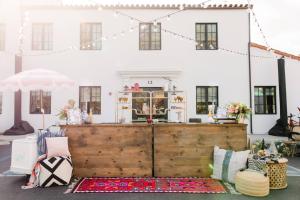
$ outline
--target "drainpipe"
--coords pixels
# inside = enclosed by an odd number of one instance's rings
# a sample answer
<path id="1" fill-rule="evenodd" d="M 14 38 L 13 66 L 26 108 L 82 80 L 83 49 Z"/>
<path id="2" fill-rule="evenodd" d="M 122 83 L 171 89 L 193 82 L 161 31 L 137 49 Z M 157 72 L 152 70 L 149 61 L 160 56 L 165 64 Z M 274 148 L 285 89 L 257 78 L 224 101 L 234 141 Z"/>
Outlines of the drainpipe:
<path id="1" fill-rule="evenodd" d="M 249 96 L 250 96 L 249 100 L 250 108 L 253 108 L 252 95 L 252 77 L 251 60 L 251 14 L 249 13 L 248 15 L 248 19 L 249 33 L 248 32 L 249 36 L 248 51 L 248 62 L 249 78 Z M 250 133 L 253 134 L 253 117 L 251 112 L 250 117 Z"/>

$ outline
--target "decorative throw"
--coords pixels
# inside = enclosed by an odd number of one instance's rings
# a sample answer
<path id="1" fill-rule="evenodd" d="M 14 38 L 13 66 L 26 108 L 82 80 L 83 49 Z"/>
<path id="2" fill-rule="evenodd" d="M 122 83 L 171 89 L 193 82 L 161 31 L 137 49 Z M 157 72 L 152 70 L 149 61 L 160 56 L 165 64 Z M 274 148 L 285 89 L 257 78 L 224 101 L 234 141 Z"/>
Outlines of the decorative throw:
<path id="1" fill-rule="evenodd" d="M 64 135 L 65 135 L 63 130 L 55 131 L 51 131 L 48 129 L 46 130 L 42 130 L 38 133 L 37 144 L 38 148 L 38 152 L 39 156 L 40 156 L 47 153 L 47 149 L 46 140 L 47 136 L 48 138 L 51 137 L 64 137 Z"/>
<path id="2" fill-rule="evenodd" d="M 147 193 L 151 192 L 156 193 L 227 193 L 226 189 L 220 181 L 209 178 L 84 178 L 80 180 L 71 188 L 65 193 L 102 193 L 107 192 L 112 193 L 116 192 L 118 193 L 122 192 L 127 193 L 129 192 L 134 193 Z"/>
<path id="3" fill-rule="evenodd" d="M 46 159 L 40 162 L 39 186 L 44 187 L 56 186 L 61 185 L 68 185 L 71 179 L 72 175 L 73 168 L 72 164 L 71 157 L 67 156 L 60 156 L 56 157 L 52 157 L 48 159 Z"/>
<path id="4" fill-rule="evenodd" d="M 213 173 L 211 177 L 216 179 L 225 181 L 226 182 L 234 183 L 234 180 L 236 173 L 242 169 L 245 169 L 248 157 L 250 150 L 243 151 L 237 152 L 231 150 L 227 150 L 221 149 L 217 146 L 215 146 L 214 149 L 214 162 Z"/>

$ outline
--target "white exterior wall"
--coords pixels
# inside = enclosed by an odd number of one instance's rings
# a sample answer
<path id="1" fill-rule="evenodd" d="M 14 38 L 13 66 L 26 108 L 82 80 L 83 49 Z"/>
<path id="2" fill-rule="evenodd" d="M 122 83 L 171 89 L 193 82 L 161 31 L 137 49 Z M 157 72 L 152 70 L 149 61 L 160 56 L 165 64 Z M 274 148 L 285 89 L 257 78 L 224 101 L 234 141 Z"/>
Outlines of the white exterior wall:
<path id="1" fill-rule="evenodd" d="M 139 51 L 139 37 L 138 28 L 135 31 L 115 40 L 103 41 L 102 51 L 70 51 L 65 53 L 45 56 L 24 57 L 23 64 L 23 70 L 38 68 L 45 68 L 63 73 L 76 81 L 76 87 L 69 91 L 57 91 L 52 93 L 52 114 L 46 116 L 46 125 L 48 126 L 56 122 L 58 110 L 64 106 L 69 98 L 79 101 L 79 85 L 100 85 L 102 89 L 102 114 L 94 117 L 96 122 L 115 122 L 116 93 L 124 86 L 118 71 L 132 69 L 152 69 L 161 70 L 176 69 L 182 72 L 175 80 L 177 88 L 187 92 L 188 110 L 188 117 L 200 117 L 206 119 L 204 115 L 196 116 L 196 86 L 219 86 L 219 105 L 224 105 L 232 101 L 240 101 L 249 104 L 248 67 L 248 57 L 240 56 L 221 51 L 195 50 L 195 43 L 184 40 L 180 40 L 162 31 L 162 50 L 156 51 Z M 121 16 L 114 18 L 111 10 L 100 11 L 88 9 L 66 9 L 64 10 L 30 10 L 30 26 L 25 30 L 25 53 L 30 54 L 45 53 L 41 51 L 31 51 L 31 24 L 51 22 L 54 26 L 54 50 L 64 49 L 72 45 L 79 45 L 80 39 L 80 22 L 102 22 L 103 36 L 110 36 L 123 30 L 128 30 L 131 26 L 129 19 Z M 189 10 L 173 16 L 170 21 L 165 20 L 161 21 L 163 28 L 195 38 L 195 22 L 218 22 L 218 41 L 220 47 L 247 52 L 248 38 L 248 14 L 246 10 Z M 146 21 L 158 16 L 163 16 L 173 10 L 123 10 L 121 11 Z M 37 128 L 41 128 L 41 115 L 29 114 L 29 93 L 23 96 L 23 119 L 27 120 Z M 168 82 L 162 78 L 130 79 L 131 83 L 139 82 L 143 86 L 163 86 Z M 153 85 L 147 85 L 147 80 L 151 80 Z M 235 31 L 238 26 L 240 31 Z"/>
<path id="2" fill-rule="evenodd" d="M 256 115 L 254 112 L 253 119 L 253 132 L 257 134 L 266 134 L 273 125 L 274 127 L 276 120 L 280 118 L 279 90 L 278 81 L 278 69 L 277 58 L 269 52 L 267 51 L 256 48 L 252 48 L 251 51 L 252 55 L 268 57 L 275 57 L 273 58 L 258 58 L 252 57 L 251 61 L 252 65 L 252 79 L 253 93 L 254 91 L 254 86 L 276 86 L 276 94 L 277 114 L 271 115 L 264 115 L 260 114 Z M 299 88 L 300 80 L 298 76 L 300 73 L 300 61 L 295 60 L 287 58 L 285 60 L 286 86 L 287 98 L 287 109 L 288 113 L 299 114 L 297 109 L 300 105 L 300 97 Z M 253 98 L 253 107 L 254 105 L 254 96 Z"/>
<path id="3" fill-rule="evenodd" d="M 12 1 L 8 1 L 4 3 L 4 0 L 0 0 L 0 23 L 5 24 L 6 28 L 6 34 L 5 51 L 0 51 L 0 80 L 8 77 L 14 74 L 15 67 L 14 64 L 14 51 L 16 53 L 18 36 L 19 20 L 20 19 L 18 9 L 16 9 L 16 2 Z M 4 131 L 12 126 L 14 121 L 14 93 L 7 91 L 3 91 L 2 114 L 0 114 L 0 133 Z"/>

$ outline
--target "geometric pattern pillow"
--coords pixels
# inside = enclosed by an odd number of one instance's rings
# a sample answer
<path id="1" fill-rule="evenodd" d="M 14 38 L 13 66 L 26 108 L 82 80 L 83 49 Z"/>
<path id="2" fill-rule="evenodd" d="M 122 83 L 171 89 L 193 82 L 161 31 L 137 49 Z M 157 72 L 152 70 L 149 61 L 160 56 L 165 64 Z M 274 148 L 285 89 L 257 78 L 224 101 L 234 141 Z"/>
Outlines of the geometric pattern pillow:
<path id="1" fill-rule="evenodd" d="M 63 185 L 68 185 L 70 182 L 72 175 L 73 168 L 71 158 L 70 156 L 59 156 L 57 157 L 53 157 L 40 161 L 40 167 L 39 182 L 39 186 L 44 187 L 56 186 Z"/>

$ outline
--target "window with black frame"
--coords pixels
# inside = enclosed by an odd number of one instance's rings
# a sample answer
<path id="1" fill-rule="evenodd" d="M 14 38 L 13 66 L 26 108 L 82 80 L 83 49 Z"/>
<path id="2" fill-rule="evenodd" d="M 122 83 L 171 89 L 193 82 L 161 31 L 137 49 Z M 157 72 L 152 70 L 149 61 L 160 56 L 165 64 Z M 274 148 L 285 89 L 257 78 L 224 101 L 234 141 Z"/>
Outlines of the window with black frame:
<path id="1" fill-rule="evenodd" d="M 4 51 L 5 49 L 5 25 L 4 24 L 0 24 L 0 51 Z"/>
<path id="2" fill-rule="evenodd" d="M 86 111 L 89 113 L 91 109 L 92 111 L 92 113 L 98 115 L 96 114 L 101 114 L 101 87 L 99 86 L 80 86 L 79 89 L 79 104 L 81 111 Z"/>
<path id="3" fill-rule="evenodd" d="M 44 91 L 38 90 L 34 90 L 36 91 L 30 91 L 30 114 L 42 114 L 42 109 L 44 110 L 44 114 L 51 114 L 51 92 Z"/>
<path id="4" fill-rule="evenodd" d="M 276 114 L 276 87 L 274 86 L 255 86 L 254 89 L 254 96 L 255 110 L 255 114 Z"/>
<path id="5" fill-rule="evenodd" d="M 197 86 L 196 89 L 196 114 L 208 114 L 208 106 L 211 105 L 215 105 L 217 110 L 218 102 L 218 86 Z"/>
<path id="6" fill-rule="evenodd" d="M 83 50 L 101 50 L 102 48 L 102 24 L 100 23 L 82 23 L 80 26 L 80 49 Z"/>
<path id="7" fill-rule="evenodd" d="M 159 23 L 156 24 L 152 23 L 140 23 L 139 28 L 139 49 L 142 50 L 161 50 L 161 24 Z"/>
<path id="8" fill-rule="evenodd" d="M 196 49 L 199 50 L 217 50 L 218 48 L 218 28 L 217 23 L 196 23 L 195 27 L 196 37 L 196 43 L 197 41 Z"/>
<path id="9" fill-rule="evenodd" d="M 32 25 L 32 50 L 52 50 L 53 48 L 53 24 L 51 23 L 35 23 L 33 24 Z"/>

